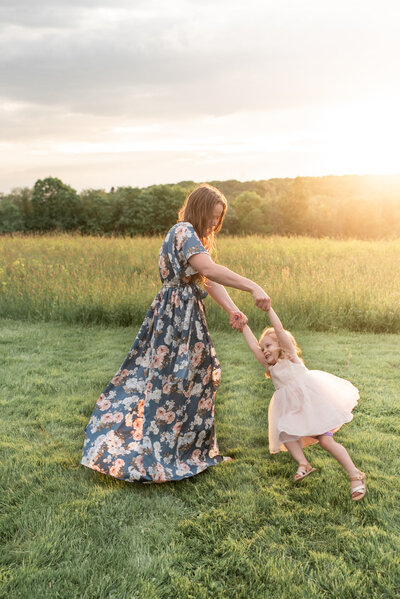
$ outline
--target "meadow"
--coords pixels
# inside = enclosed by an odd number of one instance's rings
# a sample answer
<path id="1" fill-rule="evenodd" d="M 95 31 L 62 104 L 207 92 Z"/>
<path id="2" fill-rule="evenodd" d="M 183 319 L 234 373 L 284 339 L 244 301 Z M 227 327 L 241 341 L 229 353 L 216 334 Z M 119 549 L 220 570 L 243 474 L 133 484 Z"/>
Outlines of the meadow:
<path id="1" fill-rule="evenodd" d="M 351 500 L 348 479 L 335 461 L 317 446 L 309 447 L 306 454 L 318 471 L 295 487 L 292 482 L 295 467 L 288 454 L 269 455 L 267 440 L 267 406 L 273 385 L 263 377 L 262 367 L 250 357 L 243 338 L 237 332 L 211 331 L 224 373 L 216 401 L 216 428 L 221 453 L 232 456 L 233 462 L 219 465 L 189 480 L 161 485 L 144 485 L 116 480 L 80 466 L 83 432 L 97 397 L 119 366 L 136 334 L 136 327 L 85 326 L 61 323 L 34 323 L 0 320 L 1 363 L 0 368 L 1 392 L 0 453 L 1 514 L 0 597 L 18 599 L 275 599 L 396 599 L 400 594 L 400 454 L 398 393 L 400 380 L 399 335 L 295 331 L 310 368 L 322 368 L 349 379 L 360 388 L 361 398 L 353 421 L 342 428 L 336 436 L 347 447 L 358 466 L 367 473 L 367 496 L 357 504 Z"/>
<path id="2" fill-rule="evenodd" d="M 400 332 L 400 240 L 366 241 L 252 236 L 243 238 L 219 236 L 215 260 L 240 274 L 258 282 L 268 292 L 287 327 L 306 328 L 310 330 L 347 330 L 373 332 Z M 4 236 L 0 238 L 0 314 L 5 317 L 35 321 L 55 320 L 73 323 L 127 325 L 141 322 L 150 304 L 160 287 L 157 259 L 162 237 L 107 238 L 58 235 L 54 236 Z M 265 315 L 255 307 L 249 294 L 232 290 L 232 296 L 254 326 L 263 326 Z M 208 323 L 215 328 L 228 328 L 225 315 L 209 297 L 206 301 Z"/>
<path id="3" fill-rule="evenodd" d="M 325 370 L 354 382 L 362 396 L 351 421 L 335 437 L 347 447 L 357 465 L 367 473 L 367 496 L 360 502 L 352 502 L 347 478 L 335 461 L 316 445 L 307 449 L 307 456 L 318 471 L 294 487 L 292 480 L 295 468 L 288 454 L 268 454 L 267 421 L 268 400 L 273 392 L 271 381 L 264 378 L 261 366 L 251 357 L 242 335 L 229 329 L 223 309 L 207 298 L 207 320 L 222 368 L 222 383 L 216 398 L 216 429 L 221 452 L 234 460 L 178 483 L 151 485 L 126 483 L 84 468 L 80 463 L 85 428 L 96 400 L 125 358 L 149 305 L 160 286 L 156 259 L 162 238 L 93 238 L 59 235 L 0 237 L 0 412 L 0 516 L 0 597 L 30 599 L 388 599 L 400 597 L 400 404 L 400 240 L 371 242 L 305 238 L 219 237 L 216 260 L 260 283 L 270 294 L 285 325 L 294 331 L 309 368 Z M 255 308 L 248 294 L 232 291 L 236 302 L 248 315 L 256 333 L 265 325 L 265 314 Z"/>

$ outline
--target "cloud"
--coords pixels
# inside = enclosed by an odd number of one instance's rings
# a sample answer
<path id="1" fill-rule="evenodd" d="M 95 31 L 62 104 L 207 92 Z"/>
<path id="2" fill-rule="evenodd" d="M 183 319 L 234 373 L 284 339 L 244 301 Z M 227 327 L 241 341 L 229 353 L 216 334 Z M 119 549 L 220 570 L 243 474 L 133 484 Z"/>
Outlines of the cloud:
<path id="1" fill-rule="evenodd" d="M 78 27 L 82 22 L 82 17 L 99 9 L 106 9 L 112 7 L 123 9 L 131 7 L 132 3 L 128 0 L 115 0 L 111 5 L 110 0 L 43 0 L 39 3 L 28 0 L 2 0 L 0 3 L 0 30 L 10 26 L 44 29 L 63 29 L 73 27 Z M 140 0 L 135 0 L 135 6 L 143 4 Z"/>
<path id="2" fill-rule="evenodd" d="M 217 4 L 176 1 L 166 5 L 159 2 L 138 2 L 132 10 L 126 2 L 119 2 L 110 10 L 110 3 L 87 2 L 59 3 L 40 7 L 38 15 L 32 16 L 29 3 L 19 2 L 17 8 L 22 11 L 23 19 L 4 29 L 0 46 L 0 78 L 4 81 L 3 94 L 11 100 L 61 107 L 77 112 L 108 115 L 117 114 L 132 117 L 153 118 L 165 115 L 227 114 L 245 109 L 261 110 L 325 102 L 369 92 L 373 86 L 384 81 L 391 66 L 389 56 L 394 51 L 392 38 L 384 31 L 375 31 L 375 44 L 370 43 L 371 21 L 362 31 L 363 15 L 343 15 L 339 7 L 329 12 L 325 3 L 322 12 L 319 3 L 311 2 L 311 11 L 284 1 L 278 10 L 272 5 L 256 2 L 230 4 L 223 2 Z M 37 21 L 42 12 L 50 16 L 39 25 Z M 30 17 L 34 26 L 28 28 Z"/>
<path id="3" fill-rule="evenodd" d="M 31 0 L 0 1 L 0 139 L 4 149 L 5 171 L 8 157 L 13 155 L 14 167 L 23 156 L 26 176 L 45 167 L 46 155 L 52 168 L 81 169 L 73 156 L 86 155 L 82 163 L 94 169 L 99 157 L 112 156 L 113 169 L 117 169 L 117 156 L 131 155 L 141 166 L 152 155 L 168 167 L 163 172 L 180 173 L 189 152 L 192 172 L 203 176 L 207 168 L 227 172 L 221 162 L 234 153 L 235 172 L 239 172 L 240 150 L 247 170 L 251 155 L 255 164 L 262 164 L 262 151 L 270 164 L 276 164 L 283 151 L 299 158 L 299 151 L 317 152 L 313 141 L 319 129 L 327 131 L 329 117 L 341 131 L 338 105 L 351 104 L 353 113 L 377 95 L 400 101 L 399 66 L 400 41 L 397 30 L 399 9 L 396 1 L 353 0 L 295 2 L 259 0 L 167 0 L 47 0 L 32 4 Z M 171 159 L 163 158 L 169 145 Z M 139 159 L 140 148 L 147 157 Z M 372 119 L 380 112 L 375 108 Z M 202 163 L 199 172 L 194 165 Z"/>

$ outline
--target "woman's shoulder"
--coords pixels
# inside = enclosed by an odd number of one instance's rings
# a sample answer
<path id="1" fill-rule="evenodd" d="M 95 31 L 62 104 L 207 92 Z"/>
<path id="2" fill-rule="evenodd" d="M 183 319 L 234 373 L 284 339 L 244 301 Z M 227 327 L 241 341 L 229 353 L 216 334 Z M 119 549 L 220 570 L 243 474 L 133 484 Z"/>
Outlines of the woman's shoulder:
<path id="1" fill-rule="evenodd" d="M 180 221 L 173 225 L 166 235 L 163 244 L 163 248 L 167 247 L 169 252 L 181 252 L 185 245 L 185 244 L 191 247 L 197 246 L 201 251 L 206 251 L 202 245 L 201 241 L 192 223 L 184 221 Z"/>
<path id="2" fill-rule="evenodd" d="M 194 228 L 193 224 L 188 221 L 178 221 L 174 226 L 176 231 L 180 231 L 185 232 L 189 231 L 190 232 L 195 232 L 195 228 Z"/>
<path id="3" fill-rule="evenodd" d="M 167 234 L 167 237 L 173 235 L 186 234 L 195 232 L 194 227 L 190 222 L 182 221 L 178 221 L 180 222 L 175 223 L 170 229 Z"/>
<path id="4" fill-rule="evenodd" d="M 177 222 L 172 226 L 166 234 L 165 237 L 164 242 L 167 242 L 174 239 L 177 235 L 181 237 L 183 233 L 184 234 L 192 233 L 191 227 L 192 228 L 193 226 L 188 222 Z"/>

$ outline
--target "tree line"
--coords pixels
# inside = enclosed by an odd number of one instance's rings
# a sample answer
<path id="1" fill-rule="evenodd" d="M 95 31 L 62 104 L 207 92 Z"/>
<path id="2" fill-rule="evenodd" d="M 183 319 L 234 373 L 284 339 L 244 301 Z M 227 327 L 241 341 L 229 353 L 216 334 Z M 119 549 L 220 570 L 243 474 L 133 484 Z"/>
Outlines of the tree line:
<path id="1" fill-rule="evenodd" d="M 400 176 L 329 176 L 325 177 L 303 177 L 242 182 L 234 180 L 210 182 L 224 193 L 229 202 L 222 232 L 237 235 L 260 234 L 325 236 L 343 238 L 375 239 L 400 236 Z M 37 181 L 32 189 L 27 187 L 13 189 L 9 194 L 0 194 L 0 233 L 14 233 L 76 232 L 86 235 L 146 235 L 163 234 L 176 222 L 177 214 L 187 195 L 198 184 L 192 181 L 183 181 L 176 184 L 154 185 L 143 188 L 129 186 L 113 188 L 109 191 L 88 188 L 80 193 L 57 178 L 48 177 Z"/>

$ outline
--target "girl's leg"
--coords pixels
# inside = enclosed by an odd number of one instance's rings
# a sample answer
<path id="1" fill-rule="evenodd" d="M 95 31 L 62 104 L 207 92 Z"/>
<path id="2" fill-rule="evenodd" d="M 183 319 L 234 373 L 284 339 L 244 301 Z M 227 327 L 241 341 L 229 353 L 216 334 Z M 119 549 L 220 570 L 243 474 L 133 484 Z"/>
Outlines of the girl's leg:
<path id="1" fill-rule="evenodd" d="M 302 444 L 300 440 L 289 442 L 288 442 L 284 444 L 288 451 L 298 464 L 304 464 L 308 463 L 308 462 L 304 454 Z"/>
<path id="2" fill-rule="evenodd" d="M 284 444 L 288 451 L 295 460 L 299 465 L 299 467 L 294 477 L 295 482 L 303 478 L 313 471 L 314 471 L 308 461 L 304 454 L 302 444 L 300 440 L 296 440 L 298 441 L 288 442 Z"/>
<path id="3" fill-rule="evenodd" d="M 355 466 L 350 456 L 345 448 L 334 440 L 332 436 L 322 435 L 318 437 L 319 444 L 334 457 L 342 466 L 346 471 L 350 477 L 359 475 L 360 471 Z M 360 480 L 352 480 L 350 483 L 352 489 L 360 485 Z M 353 499 L 362 494 L 361 492 L 354 494 Z"/>

